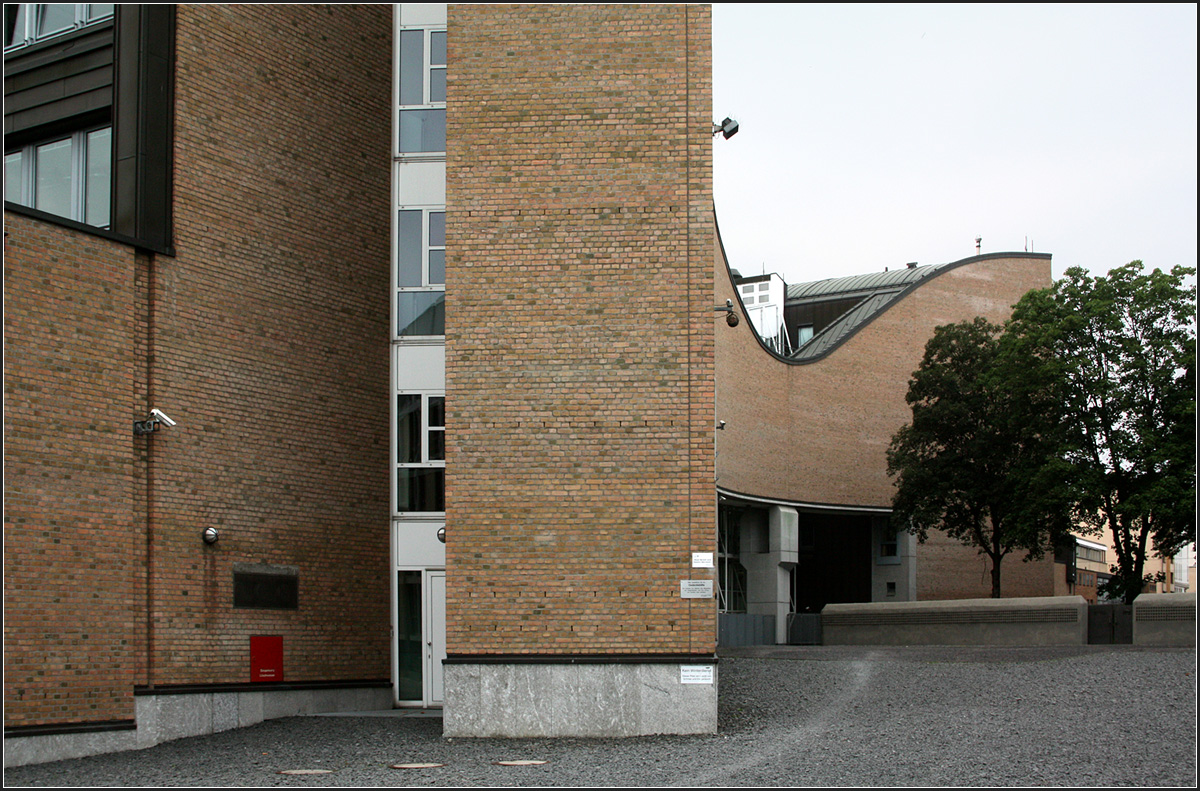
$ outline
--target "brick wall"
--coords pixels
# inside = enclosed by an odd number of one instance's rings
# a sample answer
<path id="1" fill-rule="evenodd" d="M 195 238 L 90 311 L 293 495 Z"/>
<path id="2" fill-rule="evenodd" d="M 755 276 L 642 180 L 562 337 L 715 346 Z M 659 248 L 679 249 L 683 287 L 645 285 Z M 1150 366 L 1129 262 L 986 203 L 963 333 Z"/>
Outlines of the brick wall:
<path id="1" fill-rule="evenodd" d="M 176 256 L 139 254 L 124 245 L 6 213 L 6 371 L 5 726 L 131 719 L 135 685 L 249 681 L 249 636 L 282 635 L 285 681 L 387 679 L 389 672 L 388 352 L 391 6 L 179 6 L 174 215 Z M 233 608 L 233 565 L 261 563 L 290 566 L 300 575 L 298 610 Z M 147 439 L 132 436 L 132 423 L 155 405 L 179 422 Z M 207 526 L 220 530 L 220 542 L 207 547 L 200 538 Z"/>
<path id="2" fill-rule="evenodd" d="M 249 637 L 256 634 L 283 635 L 286 681 L 388 677 L 388 341 L 391 36 L 391 6 L 181 5 L 177 17 L 175 257 L 158 256 L 149 271 L 150 401 L 180 423 L 150 439 L 150 575 L 141 684 L 249 681 Z M 294 566 L 299 572 L 299 610 L 233 609 L 232 570 L 235 562 Z M 200 540 L 207 526 L 222 532 L 211 548 Z"/>
<path id="3" fill-rule="evenodd" d="M 886 450 L 895 431 L 912 419 L 905 397 L 909 379 L 919 364 L 934 327 L 981 315 L 1002 322 L 1025 291 L 1050 285 L 1049 256 L 1016 254 L 1001 258 L 984 257 L 933 276 L 856 333 L 828 357 L 806 365 L 792 365 L 776 360 L 760 348 L 749 321 L 717 332 L 717 419 L 727 421 L 727 428 L 717 434 L 720 485 L 738 492 L 788 500 L 863 506 L 890 506 L 894 486 L 886 474 Z M 718 301 L 736 297 L 717 249 Z"/>
<path id="4" fill-rule="evenodd" d="M 917 548 L 917 599 L 924 601 L 929 600 L 987 598 L 991 596 L 991 559 L 939 531 L 931 531 L 928 541 Z M 1056 581 L 1059 576 L 1065 577 L 1065 566 L 1055 566 L 1052 551 L 1040 560 L 1025 562 L 1023 552 L 1009 554 L 1001 562 L 1001 593 L 1004 598 L 1020 597 L 1066 595 L 1070 592 L 1056 588 Z"/>
<path id="5" fill-rule="evenodd" d="M 714 551 L 712 303 L 710 15 L 708 7 L 523 6 L 453 6 L 450 10 L 447 168 L 447 641 L 450 654 L 709 653 L 716 646 L 714 602 L 680 599 L 680 580 L 712 575 L 690 569 L 690 551 Z"/>
<path id="6" fill-rule="evenodd" d="M 5 367 L 4 706 L 6 727 L 55 722 L 97 722 L 132 719 L 134 596 L 132 576 L 137 565 L 137 527 L 134 517 L 135 444 L 130 432 L 134 411 L 135 262 L 133 253 L 122 245 L 6 211 L 5 216 Z"/>

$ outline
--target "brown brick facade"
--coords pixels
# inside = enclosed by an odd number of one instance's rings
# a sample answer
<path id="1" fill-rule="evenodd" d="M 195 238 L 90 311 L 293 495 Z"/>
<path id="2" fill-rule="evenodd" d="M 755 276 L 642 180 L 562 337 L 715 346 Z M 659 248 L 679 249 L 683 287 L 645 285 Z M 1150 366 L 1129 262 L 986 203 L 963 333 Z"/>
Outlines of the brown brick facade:
<path id="1" fill-rule="evenodd" d="M 137 525 L 134 515 L 135 444 L 129 428 L 134 410 L 135 263 L 133 252 L 121 244 L 5 212 L 5 497 L 4 576 L 5 726 L 58 722 L 128 720 L 133 714 L 135 600 L 132 582 L 137 563 Z"/>
<path id="2" fill-rule="evenodd" d="M 449 654 L 705 654 L 715 647 L 715 606 L 711 600 L 680 599 L 680 580 L 711 579 L 711 571 L 690 570 L 691 551 L 714 551 L 712 280 L 710 14 L 708 7 L 522 6 L 520 25 L 493 6 L 455 6 L 450 8 L 447 176 L 447 642 Z"/>
<path id="3" fill-rule="evenodd" d="M 387 680 L 389 674 L 388 483 L 389 191 L 392 12 L 391 6 L 185 6 L 178 7 L 174 187 L 175 255 L 137 255 L 127 246 L 6 212 L 6 726 L 132 718 L 134 685 L 247 682 L 250 635 L 282 635 L 285 681 Z M 295 610 L 233 608 L 233 564 L 269 564 L 298 570 L 300 606 Z M 148 438 L 132 436 L 131 426 L 154 406 L 179 422 Z M 207 526 L 220 530 L 219 543 L 205 546 L 200 537 Z"/>

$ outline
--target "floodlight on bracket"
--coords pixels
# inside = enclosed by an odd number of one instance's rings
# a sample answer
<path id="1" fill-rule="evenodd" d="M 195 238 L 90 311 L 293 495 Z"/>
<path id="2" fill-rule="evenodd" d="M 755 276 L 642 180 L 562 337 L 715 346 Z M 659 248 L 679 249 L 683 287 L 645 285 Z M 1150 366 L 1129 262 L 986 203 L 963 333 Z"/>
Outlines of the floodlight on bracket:
<path id="1" fill-rule="evenodd" d="M 737 133 L 739 126 L 738 122 L 727 116 L 722 122 L 718 123 L 714 122 L 712 126 L 712 134 L 714 137 L 718 134 L 723 134 L 724 139 L 728 139 Z"/>
<path id="2" fill-rule="evenodd" d="M 731 299 L 727 299 L 725 306 L 718 306 L 713 308 L 714 312 L 722 312 L 726 313 L 726 321 L 729 327 L 734 327 L 738 326 L 739 322 L 738 314 L 734 311 Z"/>

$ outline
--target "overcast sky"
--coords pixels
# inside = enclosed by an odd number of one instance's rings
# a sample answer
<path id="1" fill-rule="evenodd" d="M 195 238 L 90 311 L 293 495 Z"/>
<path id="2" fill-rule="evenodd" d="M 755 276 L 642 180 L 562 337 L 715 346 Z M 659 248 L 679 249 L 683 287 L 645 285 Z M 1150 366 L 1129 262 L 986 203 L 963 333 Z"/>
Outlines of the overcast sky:
<path id="1" fill-rule="evenodd" d="M 923 265 L 958 260 L 975 254 L 975 237 L 982 236 L 982 253 L 1030 249 L 1053 254 L 1054 277 L 1076 264 L 1097 274 L 1136 258 L 1166 270 L 1176 264 L 1197 265 L 1197 13 L 1195 5 L 844 6 L 716 4 L 713 8 L 714 121 L 732 115 L 741 125 L 736 137 L 714 140 L 714 195 L 719 226 L 732 265 L 746 275 L 777 271 L 790 283 L 878 271 L 916 261 Z"/>

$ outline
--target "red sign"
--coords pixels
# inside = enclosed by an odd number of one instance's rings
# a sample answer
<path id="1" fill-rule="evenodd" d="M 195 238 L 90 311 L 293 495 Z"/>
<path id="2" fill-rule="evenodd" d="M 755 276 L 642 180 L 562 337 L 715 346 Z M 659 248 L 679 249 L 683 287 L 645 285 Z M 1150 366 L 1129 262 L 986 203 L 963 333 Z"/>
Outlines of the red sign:
<path id="1" fill-rule="evenodd" d="M 250 639 L 250 682 L 278 682 L 283 681 L 283 637 L 278 635 L 252 635 Z"/>

